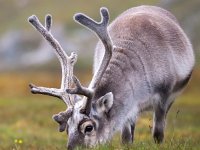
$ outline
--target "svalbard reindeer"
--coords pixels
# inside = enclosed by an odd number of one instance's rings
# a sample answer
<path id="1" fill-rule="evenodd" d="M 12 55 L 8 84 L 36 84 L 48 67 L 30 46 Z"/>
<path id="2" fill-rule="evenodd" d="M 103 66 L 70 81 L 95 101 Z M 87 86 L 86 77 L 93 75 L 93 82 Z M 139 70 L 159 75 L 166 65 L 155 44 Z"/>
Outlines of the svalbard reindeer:
<path id="1" fill-rule="evenodd" d="M 152 6 L 139 6 L 127 10 L 118 17 L 108 26 L 109 14 L 107 8 L 101 8 L 100 12 L 101 16 L 101 22 L 96 22 L 90 18 L 83 14 L 77 14 L 73 17 L 77 22 L 95 32 L 100 39 L 96 48 L 94 60 L 94 75 L 88 88 L 82 86 L 77 78 L 71 74 L 65 72 L 61 75 L 68 76 L 71 82 L 72 77 L 76 88 L 72 88 L 71 84 L 62 88 L 61 93 L 70 96 L 70 94 L 83 95 L 82 99 L 73 98 L 73 104 L 69 109 L 54 116 L 54 119 L 62 126 L 62 131 L 66 128 L 68 135 L 68 149 L 73 149 L 77 146 L 93 146 L 110 140 L 116 131 L 121 131 L 122 143 L 133 143 L 135 123 L 137 116 L 142 112 L 148 110 L 153 110 L 154 114 L 153 118 L 153 128 L 152 133 L 155 141 L 159 143 L 163 141 L 166 115 L 175 99 L 189 81 L 194 65 L 194 56 L 192 47 L 190 42 L 178 23 L 175 17 L 169 12 L 161 8 Z M 49 89 L 44 92 L 43 88 L 39 88 L 35 86 L 31 86 L 33 93 L 43 93 L 63 98 L 56 92 L 60 90 Z M 29 19 L 34 26 L 34 22 L 38 22 L 34 16 Z M 44 30 L 41 27 L 37 28 L 41 24 L 35 23 L 35 27 L 39 30 Z M 67 67 L 73 68 L 70 64 L 62 63 Z M 47 33 L 48 32 L 42 32 L 45 38 Z M 63 60 L 69 61 L 68 57 Z"/>

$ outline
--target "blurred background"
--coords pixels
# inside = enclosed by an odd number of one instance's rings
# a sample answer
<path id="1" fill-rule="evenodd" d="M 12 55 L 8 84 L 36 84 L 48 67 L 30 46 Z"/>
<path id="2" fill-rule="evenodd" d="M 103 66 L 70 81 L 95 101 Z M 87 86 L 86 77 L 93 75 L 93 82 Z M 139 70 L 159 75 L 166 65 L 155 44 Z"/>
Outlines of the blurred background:
<path id="1" fill-rule="evenodd" d="M 46 96 L 36 95 L 32 95 L 29 90 L 28 84 L 31 82 L 37 85 L 52 87 L 59 87 L 61 78 L 60 65 L 52 49 L 37 31 L 27 22 L 27 18 L 33 14 L 37 15 L 42 23 L 46 14 L 51 14 L 53 17 L 52 33 L 60 43 L 64 49 L 69 54 L 73 51 L 78 54 L 78 61 L 75 67 L 75 73 L 84 85 L 88 85 L 92 75 L 92 67 L 94 50 L 97 39 L 95 35 L 88 30 L 73 21 L 73 15 L 78 12 L 82 12 L 90 16 L 96 20 L 100 20 L 99 8 L 103 6 L 107 7 L 110 12 L 111 20 L 129 8 L 140 5 L 155 5 L 160 6 L 170 11 L 176 16 L 179 21 L 181 26 L 189 37 L 193 45 L 196 56 L 196 64 L 191 81 L 183 94 L 178 99 L 173 106 L 169 114 L 166 132 L 166 150 L 172 142 L 171 148 L 175 149 L 179 146 L 184 146 L 186 149 L 191 147 L 195 149 L 200 148 L 199 142 L 200 136 L 200 121 L 199 117 L 200 111 L 200 19 L 200 0 L 142 0 L 138 1 L 130 0 L 89 0 L 85 1 L 81 0 L 61 0 L 57 1 L 49 0 L 0 0 L 0 149 L 63 149 L 66 142 L 66 134 L 56 132 L 57 124 L 50 119 L 53 114 L 66 109 L 65 105 L 57 99 Z M 138 121 L 136 132 L 136 146 L 147 145 L 151 147 L 153 143 L 150 133 L 152 122 L 151 112 L 142 116 Z M 118 140 L 119 136 L 115 137 L 114 142 Z M 181 144 L 177 145 L 177 140 Z"/>

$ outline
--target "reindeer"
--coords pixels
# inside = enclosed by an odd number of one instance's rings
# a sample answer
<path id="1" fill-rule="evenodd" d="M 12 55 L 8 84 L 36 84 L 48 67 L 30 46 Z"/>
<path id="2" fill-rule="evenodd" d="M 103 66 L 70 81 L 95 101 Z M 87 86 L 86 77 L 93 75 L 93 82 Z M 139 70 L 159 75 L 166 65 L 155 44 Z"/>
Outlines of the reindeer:
<path id="1" fill-rule="evenodd" d="M 60 131 L 67 131 L 68 137 L 68 149 L 73 149 L 78 146 L 93 146 L 104 143 L 110 140 L 116 131 L 121 131 L 122 144 L 133 143 L 135 126 L 137 118 L 142 111 L 153 110 L 153 125 L 152 134 L 156 143 L 162 143 L 164 136 L 164 131 L 167 114 L 176 97 L 181 93 L 189 81 L 194 65 L 194 56 L 192 46 L 185 33 L 184 33 L 175 17 L 169 12 L 161 8 L 153 6 L 140 6 L 129 9 L 119 16 L 109 25 L 109 11 L 105 8 L 100 8 L 101 21 L 97 22 L 81 13 L 75 14 L 74 20 L 93 31 L 100 39 L 96 47 L 94 59 L 94 75 L 88 88 L 82 86 L 79 80 L 73 74 L 73 67 L 78 56 L 73 52 L 69 57 L 52 35 L 50 31 L 51 25 L 51 17 L 47 15 L 45 27 L 41 25 L 36 16 L 30 16 L 29 21 L 45 38 L 55 49 L 55 51 L 60 61 L 62 69 L 61 89 L 40 87 L 30 84 L 32 93 L 37 94 L 44 94 L 57 97 L 63 100 L 68 107 L 66 111 L 61 112 L 53 116 L 54 120 L 59 123 L 59 127 Z"/>

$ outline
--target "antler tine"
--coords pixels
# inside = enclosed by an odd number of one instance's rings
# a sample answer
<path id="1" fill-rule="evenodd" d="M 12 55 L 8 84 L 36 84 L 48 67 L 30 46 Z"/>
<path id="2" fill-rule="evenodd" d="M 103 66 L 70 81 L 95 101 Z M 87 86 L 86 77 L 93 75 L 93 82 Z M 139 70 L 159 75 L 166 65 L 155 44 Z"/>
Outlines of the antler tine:
<path id="1" fill-rule="evenodd" d="M 48 14 L 47 16 L 46 14 L 45 21 L 45 27 L 47 31 L 50 31 L 51 30 L 52 22 L 52 16 Z"/>
<path id="2" fill-rule="evenodd" d="M 67 111 L 61 112 L 52 116 L 52 119 L 56 121 L 59 125 L 59 131 L 62 132 L 66 129 L 67 125 L 68 118 L 70 118 L 73 112 L 72 108 L 68 108 L 70 109 L 65 110 Z"/>
<path id="3" fill-rule="evenodd" d="M 73 76 L 74 83 L 76 87 L 73 89 L 69 89 L 65 90 L 67 91 L 67 93 L 73 94 L 77 94 L 86 96 L 87 97 L 83 99 L 85 103 L 83 107 L 80 111 L 80 113 L 85 113 L 83 114 L 89 115 L 91 107 L 91 102 L 93 101 L 91 101 L 94 94 L 94 91 L 93 90 L 82 86 L 80 82 L 77 78 L 76 76 Z"/>
<path id="4" fill-rule="evenodd" d="M 87 88 L 82 86 L 80 82 L 75 75 L 74 77 L 73 75 L 73 80 L 76 87 L 73 89 L 67 89 L 66 92 L 70 94 L 76 94 L 83 95 L 89 98 L 90 99 L 91 99 L 93 95 L 93 91 Z"/>
<path id="5" fill-rule="evenodd" d="M 107 31 L 107 28 L 109 20 L 109 13 L 107 9 L 103 7 L 103 8 L 100 9 L 101 18 L 101 22 L 97 22 L 92 19 L 89 17 L 81 13 L 75 14 L 74 16 L 74 20 L 78 22 L 79 24 L 83 25 L 89 29 L 95 32 L 99 38 L 103 41 L 106 47 L 108 46 L 112 46 L 112 44 L 107 44 L 107 42 L 111 41 Z"/>
<path id="6" fill-rule="evenodd" d="M 99 38 L 100 38 L 105 48 L 105 52 L 103 60 L 98 72 L 96 72 L 89 87 L 93 89 L 95 89 L 100 81 L 106 69 L 112 55 L 112 51 L 113 47 L 112 41 L 109 35 L 107 28 L 109 20 L 109 13 L 107 9 L 107 8 L 102 7 L 100 10 L 101 18 L 101 22 L 97 22 L 85 15 L 81 13 L 79 13 L 74 16 L 74 20 L 78 22 L 79 24 L 83 25 L 96 33 Z"/>
<path id="7" fill-rule="evenodd" d="M 30 89 L 31 87 L 31 92 L 34 94 L 41 94 L 48 95 L 59 98 L 60 99 L 62 99 L 60 95 L 61 94 L 57 94 L 60 93 L 59 89 L 51 88 L 42 87 L 38 87 L 33 84 L 29 84 Z"/>
<path id="8" fill-rule="evenodd" d="M 62 70 L 62 78 L 61 85 L 60 89 L 50 88 L 42 87 L 38 87 L 34 85 L 30 85 L 30 86 L 32 93 L 37 94 L 43 94 L 52 96 L 57 97 L 61 99 L 66 103 L 68 107 L 72 107 L 74 103 L 73 102 L 73 97 L 67 93 L 66 94 L 66 89 L 70 88 L 72 84 L 73 69 L 74 65 L 75 64 L 77 59 L 77 55 L 75 53 L 71 53 L 70 57 L 69 55 L 68 57 L 67 55 L 59 43 L 53 36 L 50 31 L 51 29 L 52 23 L 52 19 L 51 15 L 47 15 L 45 18 L 45 27 L 41 24 L 38 18 L 34 15 L 28 18 L 28 20 L 33 26 L 36 30 L 40 32 L 42 36 L 46 39 L 55 50 L 55 54 L 56 54 L 60 62 Z"/>

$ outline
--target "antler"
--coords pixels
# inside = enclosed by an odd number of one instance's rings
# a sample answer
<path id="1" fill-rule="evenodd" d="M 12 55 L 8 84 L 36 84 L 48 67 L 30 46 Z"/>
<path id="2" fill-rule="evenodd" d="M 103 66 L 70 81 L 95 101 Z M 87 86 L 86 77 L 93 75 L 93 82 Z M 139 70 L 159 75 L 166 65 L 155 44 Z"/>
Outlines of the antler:
<path id="1" fill-rule="evenodd" d="M 74 89 L 67 89 L 66 92 L 72 94 L 78 94 L 83 95 L 89 98 L 90 99 L 91 99 L 93 95 L 93 91 L 89 89 L 82 86 L 80 82 L 75 75 L 74 77 L 73 75 L 73 80 L 76 86 Z"/>
<path id="2" fill-rule="evenodd" d="M 89 87 L 90 88 L 95 89 L 101 80 L 102 77 L 107 67 L 109 62 L 112 55 L 113 44 L 107 29 L 109 21 L 109 13 L 107 8 L 103 7 L 100 9 L 101 21 L 102 22 L 97 22 L 85 15 L 81 13 L 76 14 L 74 17 L 75 21 L 76 21 L 80 24 L 86 27 L 95 33 L 101 40 L 105 48 L 105 53 L 101 64 L 99 69 L 95 74 L 93 78 Z"/>
<path id="3" fill-rule="evenodd" d="M 107 9 L 108 8 L 101 8 L 100 10 L 101 18 L 101 22 L 97 22 L 85 15 L 81 13 L 79 13 L 74 16 L 74 20 L 78 22 L 80 24 L 88 28 L 94 32 L 101 40 L 105 48 L 105 53 L 101 64 L 98 71 L 95 74 L 90 84 L 89 88 L 83 88 L 85 87 L 80 88 L 82 86 L 79 84 L 79 88 L 74 89 L 72 90 L 67 90 L 68 93 L 73 94 L 79 94 L 87 96 L 89 98 L 86 100 L 85 107 L 84 105 L 85 109 L 86 115 L 89 115 L 91 107 L 92 98 L 93 96 L 93 92 L 96 88 L 101 80 L 102 77 L 108 65 L 111 58 L 112 54 L 113 45 L 107 29 L 109 20 L 109 13 Z M 78 79 L 76 78 L 74 78 L 74 82 L 77 83 L 79 83 Z M 91 93 L 89 97 L 87 93 Z"/>
<path id="4" fill-rule="evenodd" d="M 71 54 L 72 55 L 68 56 L 58 42 L 53 36 L 51 33 L 52 19 L 51 15 L 47 15 L 45 19 L 45 27 L 43 26 L 35 15 L 28 17 L 28 20 L 33 26 L 36 30 L 40 32 L 42 36 L 46 39 L 55 50 L 55 54 L 56 54 L 60 62 L 62 70 L 62 77 L 61 86 L 59 89 L 55 88 L 38 87 L 32 84 L 29 85 L 33 94 L 41 94 L 53 96 L 63 100 L 64 102 L 68 107 L 68 109 L 64 112 L 62 113 L 65 113 L 63 121 L 59 118 L 60 114 L 57 114 L 53 116 L 54 120 L 58 122 L 60 125 L 60 131 L 64 131 L 63 128 L 66 127 L 66 120 L 71 116 L 72 112 L 72 108 L 75 102 L 74 101 L 74 96 L 67 93 L 66 90 L 67 89 L 71 87 L 73 82 L 72 78 L 73 76 L 73 71 L 74 63 L 75 65 L 77 59 L 77 55 L 75 53 L 71 53 Z"/>
<path id="5" fill-rule="evenodd" d="M 73 79 L 76 86 L 74 89 L 67 89 L 66 92 L 70 94 L 78 94 L 86 96 L 83 100 L 85 104 L 83 104 L 83 106 L 81 110 L 80 109 L 80 113 L 84 114 L 89 115 L 91 107 L 91 101 L 94 94 L 92 93 L 94 93 L 93 90 L 82 86 L 80 82 L 77 78 L 77 77 L 74 76 Z"/>

